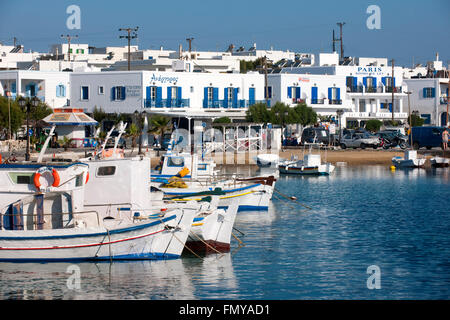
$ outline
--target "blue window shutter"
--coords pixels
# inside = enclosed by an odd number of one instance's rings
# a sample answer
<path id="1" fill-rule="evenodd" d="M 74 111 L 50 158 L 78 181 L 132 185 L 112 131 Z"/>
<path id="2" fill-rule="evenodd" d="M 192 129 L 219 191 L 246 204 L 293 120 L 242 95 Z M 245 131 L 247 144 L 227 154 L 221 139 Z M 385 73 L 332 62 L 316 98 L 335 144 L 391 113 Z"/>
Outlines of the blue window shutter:
<path id="1" fill-rule="evenodd" d="M 377 78 L 376 77 L 372 77 L 373 81 L 373 87 L 376 88 L 377 86 Z"/>
<path id="2" fill-rule="evenodd" d="M 219 100 L 218 97 L 218 90 L 219 92 L 218 88 L 213 88 L 213 101 L 217 101 Z"/>
<path id="3" fill-rule="evenodd" d="M 423 88 L 423 97 L 426 98 L 427 98 L 427 90 L 426 89 L 428 88 Z"/>
<path id="4" fill-rule="evenodd" d="M 151 100 L 151 88 L 152 87 L 148 86 L 146 88 L 146 100 Z"/>
<path id="5" fill-rule="evenodd" d="M 234 88 L 233 97 L 233 107 L 238 107 L 238 98 L 239 88 Z"/>
<path id="6" fill-rule="evenodd" d="M 268 98 L 272 98 L 272 86 L 268 86 L 268 91 L 267 89 L 268 93 Z"/>
<path id="7" fill-rule="evenodd" d="M 204 100 L 207 101 L 208 99 L 208 87 L 204 87 Z"/>
<path id="8" fill-rule="evenodd" d="M 382 83 L 385 87 L 386 85 L 386 77 L 382 77 Z"/>
<path id="9" fill-rule="evenodd" d="M 224 88 L 224 100 L 225 106 L 227 106 L 228 100 L 228 88 Z"/>
<path id="10" fill-rule="evenodd" d="M 122 95 L 121 100 L 125 100 L 126 98 L 126 88 L 124 85 L 122 88 Z"/>
<path id="11" fill-rule="evenodd" d="M 431 97 L 434 98 L 435 96 L 435 88 L 431 88 L 432 90 L 431 89 L 432 93 L 431 91 Z"/>
<path id="12" fill-rule="evenodd" d="M 332 97 L 332 88 L 328 88 L 328 99 L 330 99 L 331 101 Z"/>
<path id="13" fill-rule="evenodd" d="M 169 101 L 172 97 L 172 89 L 169 85 L 169 87 L 167 87 L 167 98 Z"/>
<path id="14" fill-rule="evenodd" d="M 392 79 L 392 84 L 394 88 L 396 85 L 395 77 L 393 78 Z"/>
<path id="15" fill-rule="evenodd" d="M 312 87 L 311 90 L 311 99 L 313 100 L 317 100 L 318 98 L 318 87 Z"/>
<path id="16" fill-rule="evenodd" d="M 357 77 L 353 77 L 353 87 L 357 87 Z"/>
<path id="17" fill-rule="evenodd" d="M 363 77 L 363 84 L 366 88 L 367 86 L 367 77 Z"/>
<path id="18" fill-rule="evenodd" d="M 180 100 L 182 99 L 182 87 L 178 87 L 177 92 L 177 99 Z"/>
<path id="19" fill-rule="evenodd" d="M 155 106 L 160 107 L 161 107 L 162 95 L 162 87 L 157 87 L 156 90 L 156 101 L 157 105 Z"/>
<path id="20" fill-rule="evenodd" d="M 56 97 L 60 97 L 61 95 L 61 88 L 58 84 L 56 87 Z"/>
<path id="21" fill-rule="evenodd" d="M 116 98 L 116 87 L 112 87 L 111 90 L 111 99 L 113 102 Z M 85 95 L 84 89 L 83 91 L 83 99 L 85 99 L 84 95 Z"/>
<path id="22" fill-rule="evenodd" d="M 340 100 L 340 88 L 336 88 L 336 99 L 339 100 Z"/>
<path id="23" fill-rule="evenodd" d="M 292 98 L 292 87 L 287 87 L 287 92 L 288 98 Z"/>
<path id="24" fill-rule="evenodd" d="M 255 104 L 255 88 L 249 88 L 249 105 L 251 105 Z"/>
<path id="25" fill-rule="evenodd" d="M 65 97 L 66 97 L 66 88 L 63 84 L 62 89 L 62 96 Z"/>
<path id="26" fill-rule="evenodd" d="M 301 98 L 301 88 L 300 87 L 296 87 L 295 91 L 296 89 L 296 98 L 299 99 Z"/>

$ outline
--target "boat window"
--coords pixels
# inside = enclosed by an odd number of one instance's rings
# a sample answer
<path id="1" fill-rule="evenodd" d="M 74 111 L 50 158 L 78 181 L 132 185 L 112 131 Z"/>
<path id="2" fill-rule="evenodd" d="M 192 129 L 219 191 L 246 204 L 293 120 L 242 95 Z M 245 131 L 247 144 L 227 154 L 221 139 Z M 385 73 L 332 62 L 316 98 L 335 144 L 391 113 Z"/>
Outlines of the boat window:
<path id="1" fill-rule="evenodd" d="M 14 172 L 10 172 L 9 175 L 14 184 L 32 184 L 32 181 L 33 173 L 28 173 L 24 172 L 22 173 Z"/>
<path id="2" fill-rule="evenodd" d="M 99 167 L 97 173 L 98 176 L 111 176 L 115 174 L 116 168 L 115 166 L 107 166 L 103 167 Z"/>
<path id="3" fill-rule="evenodd" d="M 79 187 L 83 185 L 83 180 L 84 174 L 82 173 L 76 176 L 76 187 Z"/>
<path id="4" fill-rule="evenodd" d="M 167 165 L 170 167 L 184 167 L 184 161 L 183 157 L 168 157 Z"/>
<path id="5" fill-rule="evenodd" d="M 207 168 L 207 164 L 206 163 L 204 164 L 198 164 L 198 170 L 206 170 Z"/>

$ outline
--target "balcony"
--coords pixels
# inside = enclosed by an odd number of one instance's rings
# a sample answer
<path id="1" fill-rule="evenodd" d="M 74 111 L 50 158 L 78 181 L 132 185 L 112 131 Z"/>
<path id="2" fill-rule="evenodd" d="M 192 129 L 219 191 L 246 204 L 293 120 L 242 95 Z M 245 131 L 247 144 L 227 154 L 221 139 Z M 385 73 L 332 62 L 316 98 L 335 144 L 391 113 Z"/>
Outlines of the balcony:
<path id="1" fill-rule="evenodd" d="M 362 86 L 347 86 L 347 92 L 350 93 L 362 93 L 364 91 L 364 87 Z"/>
<path id="2" fill-rule="evenodd" d="M 392 93 L 394 89 L 394 93 L 402 93 L 402 87 L 396 87 L 386 86 L 385 88 L 385 92 L 388 93 Z"/>
<path id="3" fill-rule="evenodd" d="M 144 107 L 147 108 L 180 108 L 189 107 L 190 105 L 190 99 L 163 99 L 159 100 L 149 99 L 145 99 L 144 102 Z"/>
<path id="4" fill-rule="evenodd" d="M 311 99 L 311 104 L 323 104 L 325 103 L 325 99 Z"/>
<path id="5" fill-rule="evenodd" d="M 305 99 L 296 98 L 292 98 L 292 103 L 294 104 L 298 104 L 305 103 Z"/>
<path id="6" fill-rule="evenodd" d="M 237 102 L 233 101 L 225 100 L 203 100 L 203 107 L 206 109 L 214 109 L 218 108 L 233 109 L 240 109 L 247 108 L 252 105 L 260 103 L 268 104 L 269 108 L 270 106 L 270 101 L 260 100 L 255 100 L 251 101 L 247 100 L 237 100 Z"/>
<path id="7" fill-rule="evenodd" d="M 372 87 L 368 86 L 370 87 L 365 87 L 365 93 L 383 93 L 383 87 Z"/>
<path id="8" fill-rule="evenodd" d="M 332 105 L 340 105 L 342 104 L 342 100 L 332 99 L 327 99 L 329 100 L 329 104 Z"/>

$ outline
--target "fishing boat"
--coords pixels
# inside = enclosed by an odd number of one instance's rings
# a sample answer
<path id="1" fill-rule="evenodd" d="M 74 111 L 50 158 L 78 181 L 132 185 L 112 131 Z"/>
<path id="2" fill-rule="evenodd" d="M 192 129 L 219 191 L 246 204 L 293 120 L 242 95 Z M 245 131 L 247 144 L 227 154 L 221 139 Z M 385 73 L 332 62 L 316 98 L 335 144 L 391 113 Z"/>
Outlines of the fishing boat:
<path id="1" fill-rule="evenodd" d="M 335 166 L 330 163 L 322 163 L 320 154 L 308 154 L 304 156 L 303 160 L 281 161 L 278 166 L 280 173 L 285 174 L 313 175 L 329 175 L 335 170 Z"/>
<path id="2" fill-rule="evenodd" d="M 228 176 L 224 175 L 219 175 L 215 169 L 216 165 L 212 160 L 199 159 L 197 154 L 192 155 L 188 153 L 174 153 L 170 152 L 162 157 L 159 165 L 156 170 L 152 172 L 151 176 L 152 186 L 161 191 L 166 199 L 183 199 L 191 197 L 195 197 L 205 192 L 219 191 L 224 193 L 220 196 L 219 208 L 227 208 L 234 198 L 239 198 L 239 204 L 238 211 L 251 210 L 267 210 L 272 196 L 276 180 L 274 176 L 266 176 L 247 178 L 240 178 L 235 175 Z"/>
<path id="3" fill-rule="evenodd" d="M 235 219 L 238 209 L 238 203 L 235 199 L 232 204 L 226 209 L 215 210 L 216 206 L 214 203 L 211 208 L 208 208 L 196 216 L 193 223 L 191 232 L 186 242 L 186 246 L 189 251 L 209 253 L 212 252 L 221 253 L 230 251 L 230 245 L 232 232 Z M 215 202 L 219 200 L 217 196 L 215 196 L 216 201 Z"/>
<path id="4" fill-rule="evenodd" d="M 426 161 L 426 158 L 418 158 L 417 155 L 417 151 L 415 150 L 406 150 L 404 153 L 404 157 L 401 157 L 397 156 L 392 158 L 392 162 L 395 167 L 402 168 L 420 168 L 424 166 Z"/>
<path id="5" fill-rule="evenodd" d="M 259 154 L 253 159 L 257 162 L 256 163 L 259 168 L 278 168 L 278 163 L 279 165 L 280 158 L 278 154 Z"/>
<path id="6" fill-rule="evenodd" d="M 450 163 L 450 159 L 442 157 L 436 156 L 430 159 L 431 166 L 436 168 L 440 168 L 449 167 Z"/>

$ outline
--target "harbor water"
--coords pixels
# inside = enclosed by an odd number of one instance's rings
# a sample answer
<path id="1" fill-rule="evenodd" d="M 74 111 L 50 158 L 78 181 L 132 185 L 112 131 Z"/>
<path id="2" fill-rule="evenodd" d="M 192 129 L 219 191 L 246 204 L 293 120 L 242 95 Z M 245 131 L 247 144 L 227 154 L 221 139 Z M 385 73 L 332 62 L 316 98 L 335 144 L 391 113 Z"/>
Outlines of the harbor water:
<path id="1" fill-rule="evenodd" d="M 428 170 L 416 169 L 391 171 L 387 166 L 338 167 L 331 176 L 312 177 L 282 176 L 277 182 L 273 200 L 268 212 L 240 212 L 236 218 L 234 235 L 244 243 L 242 247 L 233 237 L 231 252 L 221 255 L 214 254 L 199 258 L 193 255 L 185 255 L 178 260 L 72 264 L 68 263 L 26 264 L 0 263 L 0 299 L 156 299 L 160 300 L 179 299 L 272 299 L 277 300 L 310 299 L 450 299 L 450 172 L 449 168 Z M 371 287 L 371 281 L 373 266 L 377 269 L 378 288 Z M 257 173 L 251 168 L 239 168 L 246 173 Z M 288 200 L 285 195 L 297 197 L 297 201 Z"/>

